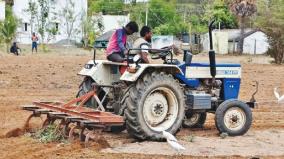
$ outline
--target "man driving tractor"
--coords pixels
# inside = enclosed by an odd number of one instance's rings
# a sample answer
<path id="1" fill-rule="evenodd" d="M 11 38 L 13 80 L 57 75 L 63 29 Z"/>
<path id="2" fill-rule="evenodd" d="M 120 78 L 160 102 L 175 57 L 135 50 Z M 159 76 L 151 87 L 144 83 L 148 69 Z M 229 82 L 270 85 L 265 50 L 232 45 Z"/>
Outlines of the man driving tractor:
<path id="1" fill-rule="evenodd" d="M 151 28 L 147 26 L 143 26 L 141 29 L 140 34 L 141 37 L 136 40 L 133 45 L 133 48 L 150 49 L 151 47 L 151 43 L 152 33 Z M 149 51 L 150 50 L 133 50 L 132 53 L 139 55 L 142 60 L 141 62 L 144 63 L 149 63 L 148 56 L 147 58 Z"/>

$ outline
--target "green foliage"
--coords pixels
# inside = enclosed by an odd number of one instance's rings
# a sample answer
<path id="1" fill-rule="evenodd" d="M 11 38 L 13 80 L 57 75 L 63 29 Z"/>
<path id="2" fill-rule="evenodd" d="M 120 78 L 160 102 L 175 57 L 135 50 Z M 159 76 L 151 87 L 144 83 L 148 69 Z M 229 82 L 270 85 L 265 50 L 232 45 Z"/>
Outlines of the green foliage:
<path id="1" fill-rule="evenodd" d="M 125 14 L 124 9 L 124 1 L 122 0 L 90 0 L 92 1 L 88 1 L 89 11 L 88 11 L 90 14 L 102 12 L 103 14 L 116 15 Z"/>
<path id="2" fill-rule="evenodd" d="M 213 18 L 217 20 L 217 26 L 219 21 L 222 28 L 237 28 L 237 21 L 236 19 L 229 10 L 227 3 L 222 0 L 196 1 L 192 2 L 185 1 L 167 0 L 166 2 L 163 0 L 150 0 L 149 3 L 148 25 L 153 28 L 156 34 L 172 34 L 176 35 L 181 33 L 185 31 L 198 34 L 208 32 L 208 24 Z M 146 4 L 142 3 L 142 4 L 137 3 L 135 6 L 130 6 L 132 7 L 131 14 L 131 19 L 137 21 L 142 26 L 145 22 L 146 8 Z"/>
<path id="3" fill-rule="evenodd" d="M 89 32 L 88 36 L 88 40 L 86 44 L 85 42 L 85 47 L 87 47 L 92 48 L 95 42 L 96 34 L 94 31 L 90 31 L 92 32 Z"/>
<path id="4" fill-rule="evenodd" d="M 268 51 L 268 54 L 274 58 L 275 62 L 275 63 L 280 64 L 283 62 L 284 56 L 284 4 L 284 0 L 275 0 L 267 1 L 261 0 L 258 2 L 259 10 L 257 20 L 257 24 L 255 24 L 259 27 L 268 35 L 270 47 Z"/>
<path id="5" fill-rule="evenodd" d="M 166 2 L 163 0 L 151 0 L 149 3 L 149 15 L 148 20 L 149 26 L 153 28 L 157 27 L 162 24 L 173 24 L 174 22 L 178 22 L 181 20 L 180 16 L 177 15 L 175 8 L 175 1 L 173 0 L 167 0 Z"/>
<path id="6" fill-rule="evenodd" d="M 189 29 L 189 26 L 186 24 L 182 22 L 178 22 L 180 23 L 169 23 L 163 24 L 159 26 L 154 28 L 154 33 L 160 35 L 179 35 L 183 32 L 187 31 L 188 33 Z"/>
<path id="7" fill-rule="evenodd" d="M 95 41 L 96 34 L 103 31 L 104 28 L 102 24 L 102 18 L 100 14 L 93 16 L 83 15 L 81 19 L 81 23 L 83 39 L 82 38 L 83 45 L 85 48 L 92 47 Z"/>
<path id="8" fill-rule="evenodd" d="M 53 124 L 46 126 L 45 128 L 41 129 L 37 132 L 36 131 L 35 138 L 37 139 L 41 142 L 43 143 L 56 142 L 66 142 L 66 141 L 62 132 L 58 129 L 57 130 L 57 125 Z"/>
<path id="9" fill-rule="evenodd" d="M 202 19 L 208 22 L 213 19 L 217 20 L 216 21 L 216 25 L 218 25 L 219 22 L 224 28 L 236 28 L 237 26 L 237 21 L 235 17 L 233 16 L 224 0 L 211 0 L 206 3 L 205 8 L 206 8 L 204 17 Z"/>
<path id="10" fill-rule="evenodd" d="M 55 38 L 55 37 L 58 33 L 58 32 L 57 28 L 53 25 L 49 26 L 48 26 L 46 30 L 48 34 L 47 41 L 47 43 L 51 40 Z"/>
<path id="11" fill-rule="evenodd" d="M 180 33 L 185 31 L 189 31 L 189 25 L 188 23 L 184 23 L 181 17 L 176 11 L 176 1 L 174 0 L 150 0 L 148 6 L 148 26 L 149 26 L 154 29 L 153 30 L 155 34 L 168 35 L 172 34 L 173 35 L 181 34 Z M 146 4 L 142 3 L 143 4 L 135 4 L 137 5 L 131 7 L 131 19 L 137 21 L 140 26 L 145 25 L 146 15 Z"/>
<path id="12" fill-rule="evenodd" d="M 191 32 L 194 33 L 204 33 L 208 31 L 208 27 L 207 24 L 209 24 L 205 21 L 203 21 L 201 16 L 196 15 L 192 15 L 189 19 L 190 27 Z"/>
<path id="13" fill-rule="evenodd" d="M 147 7 L 145 3 L 138 3 L 134 6 L 135 5 L 129 5 L 128 9 L 129 7 L 130 9 L 130 19 L 137 22 L 140 25 L 138 26 L 142 26 L 145 25 L 146 13 L 146 7 Z"/>
<path id="14" fill-rule="evenodd" d="M 5 43 L 7 48 L 7 52 L 9 52 L 9 47 L 12 41 L 15 37 L 16 36 L 16 32 L 18 24 L 18 20 L 16 18 L 13 14 L 12 9 L 10 6 L 6 6 L 6 10 L 5 11 L 6 17 L 4 21 L 0 23 L 0 39 L 2 39 L 4 43 Z"/>

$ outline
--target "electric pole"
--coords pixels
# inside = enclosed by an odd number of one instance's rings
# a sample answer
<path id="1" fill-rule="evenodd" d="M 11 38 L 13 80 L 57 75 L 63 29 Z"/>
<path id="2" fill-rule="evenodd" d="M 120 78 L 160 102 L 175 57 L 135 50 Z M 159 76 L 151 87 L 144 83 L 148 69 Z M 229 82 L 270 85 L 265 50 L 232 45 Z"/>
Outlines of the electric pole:
<path id="1" fill-rule="evenodd" d="M 149 7 L 148 9 L 149 5 L 148 7 L 148 1 L 146 1 L 146 12 L 145 25 L 148 26 L 148 17 Z"/>

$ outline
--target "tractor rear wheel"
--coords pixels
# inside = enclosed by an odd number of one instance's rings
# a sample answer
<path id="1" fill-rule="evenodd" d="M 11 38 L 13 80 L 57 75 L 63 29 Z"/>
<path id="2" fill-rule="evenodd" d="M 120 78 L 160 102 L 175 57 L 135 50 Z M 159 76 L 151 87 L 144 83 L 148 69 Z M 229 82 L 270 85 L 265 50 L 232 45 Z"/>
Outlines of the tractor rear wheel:
<path id="1" fill-rule="evenodd" d="M 161 131 L 166 131 L 174 135 L 180 128 L 185 114 L 185 100 L 183 90 L 178 81 L 175 80 L 172 75 L 161 72 L 153 72 L 153 73 L 144 75 L 143 79 L 139 79 L 134 87 L 131 88 L 128 98 L 126 100 L 126 108 L 125 112 L 126 122 L 126 127 L 129 134 L 135 138 L 141 140 L 149 139 L 152 140 L 161 140 L 163 139 Z"/>
<path id="2" fill-rule="evenodd" d="M 89 92 L 93 89 L 92 84 L 95 83 L 92 78 L 88 77 L 85 77 L 84 80 L 79 87 L 79 90 L 76 96 L 77 98 L 82 96 Z M 94 97 L 92 97 L 84 104 L 88 107 L 96 109 L 98 106 L 98 105 Z M 118 133 L 124 130 L 125 130 L 125 125 L 121 126 L 111 126 L 110 129 L 111 132 Z M 102 89 L 98 89 L 97 93 L 100 100 L 104 97 L 105 93 Z M 105 100 L 103 103 L 104 106 L 107 105 L 108 100 Z"/>
<path id="3" fill-rule="evenodd" d="M 202 128 L 206 120 L 207 114 L 206 112 L 197 113 L 187 112 L 185 115 L 186 117 L 184 121 L 183 122 L 183 127 L 186 128 Z"/>
<path id="4" fill-rule="evenodd" d="M 215 124 L 220 133 L 228 133 L 228 135 L 233 136 L 237 136 L 242 135 L 246 133 L 250 127 L 252 123 L 252 113 L 250 107 L 245 103 L 241 101 L 237 100 L 229 100 L 220 104 L 217 109 L 215 113 Z"/>
<path id="5" fill-rule="evenodd" d="M 91 77 L 85 77 L 82 83 L 80 84 L 79 89 L 79 90 L 76 96 L 77 98 L 82 96 L 89 92 L 93 89 L 92 84 L 95 83 Z M 84 104 L 88 107 L 93 108 L 98 108 L 97 103 L 94 97 L 92 97 Z M 104 97 L 105 93 L 102 89 L 98 89 L 97 94 L 98 94 L 98 98 L 101 99 Z M 103 105 L 107 104 L 106 103 L 106 101 L 104 101 Z"/>

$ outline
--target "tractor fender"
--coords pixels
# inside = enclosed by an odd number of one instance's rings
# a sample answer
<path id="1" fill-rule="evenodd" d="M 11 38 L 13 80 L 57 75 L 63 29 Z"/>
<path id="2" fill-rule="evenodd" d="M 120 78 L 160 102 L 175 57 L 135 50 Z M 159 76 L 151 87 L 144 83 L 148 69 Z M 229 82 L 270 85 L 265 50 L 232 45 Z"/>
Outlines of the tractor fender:
<path id="1" fill-rule="evenodd" d="M 78 71 L 78 75 L 84 76 L 88 76 L 91 77 L 95 74 L 93 73 L 96 72 L 97 68 L 92 66 L 94 66 L 94 64 L 93 60 L 89 60 L 91 61 L 88 61 L 88 63 L 86 63 L 80 71 L 79 73 Z M 101 65 L 101 63 L 98 64 Z"/>
<path id="2" fill-rule="evenodd" d="M 182 70 L 177 66 L 176 65 L 158 64 L 140 64 L 139 63 L 140 67 L 135 73 L 131 73 L 126 70 L 120 78 L 120 80 L 124 81 L 133 82 L 137 81 L 141 75 L 145 72 L 152 70 L 157 70 L 166 72 L 173 75 L 178 74 L 183 74 Z"/>
<path id="3" fill-rule="evenodd" d="M 111 65 L 112 66 L 116 66 L 118 67 L 123 64 L 119 64 L 111 62 L 104 60 L 96 60 L 96 64 L 94 64 L 93 60 L 91 60 L 86 64 L 85 64 L 81 71 L 78 74 L 78 75 L 85 76 L 92 78 L 97 84 L 104 85 L 110 85 L 114 82 L 119 81 L 120 75 L 118 71 L 116 74 L 112 73 Z"/>

